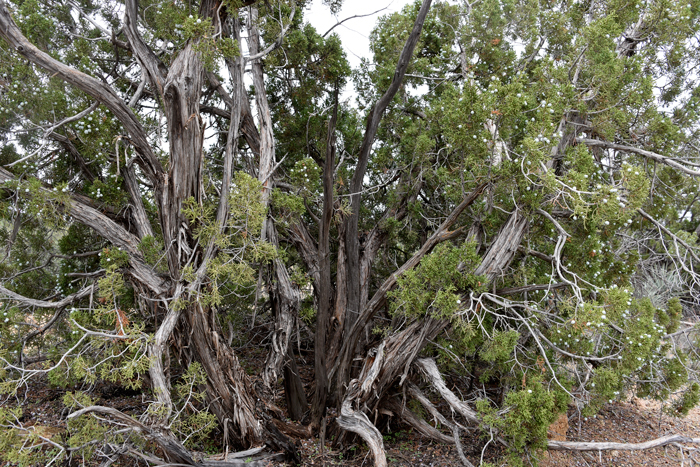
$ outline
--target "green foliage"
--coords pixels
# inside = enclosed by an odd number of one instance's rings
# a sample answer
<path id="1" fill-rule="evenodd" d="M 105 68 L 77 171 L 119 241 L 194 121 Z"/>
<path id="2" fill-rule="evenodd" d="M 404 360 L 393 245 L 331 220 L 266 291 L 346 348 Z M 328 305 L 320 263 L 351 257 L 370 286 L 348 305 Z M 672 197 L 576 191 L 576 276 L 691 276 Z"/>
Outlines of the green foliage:
<path id="1" fill-rule="evenodd" d="M 187 447 L 194 449 L 200 448 L 217 426 L 215 417 L 211 412 L 196 407 L 201 407 L 206 396 L 204 390 L 206 386 L 206 373 L 200 364 L 195 362 L 189 366 L 174 388 L 174 395 L 180 408 L 175 420 L 171 426 L 173 432 L 177 433 Z"/>
<path id="2" fill-rule="evenodd" d="M 470 3 L 433 2 L 402 84 L 382 115 L 362 179 L 358 226 L 360 258 L 372 258 L 363 273 L 363 302 L 422 247 L 453 209 L 482 182 L 489 184 L 451 226 L 450 237 L 400 276 L 387 298 L 389 316 L 376 315 L 370 341 L 392 337 L 407 321 L 448 320 L 450 326 L 420 349 L 458 382 L 492 399 L 477 402 L 483 420 L 511 443 L 511 463 L 544 446 L 544 430 L 575 394 L 587 416 L 630 393 L 665 401 L 668 412 L 683 415 L 699 401 L 697 348 L 679 346 L 673 335 L 700 302 L 697 237 L 700 212 L 697 181 L 678 168 L 696 169 L 700 95 L 697 83 L 700 2 L 559 2 L 484 0 Z M 369 111 L 394 78 L 398 59 L 422 2 L 416 1 L 380 19 L 370 38 L 372 57 L 352 71 L 337 35 L 322 36 L 304 20 L 304 2 L 258 2 L 261 43 L 272 44 L 289 25 L 284 41 L 261 60 L 272 121 L 276 168 L 264 188 L 256 176 L 257 152 L 250 148 L 251 122 L 245 121 L 236 147 L 228 147 L 231 103 L 263 96 L 243 95 L 228 73 L 219 73 L 220 88 L 205 79 L 198 114 L 183 116 L 187 127 L 198 124 L 205 141 L 178 141 L 181 129 L 168 120 L 174 89 L 145 72 L 136 51 L 123 48 L 121 9 L 106 1 L 12 0 L 7 5 L 19 27 L 41 51 L 110 88 L 108 102 L 122 99 L 135 119 L 122 122 L 89 95 L 28 60 L 6 44 L 0 47 L 0 163 L 15 176 L 0 190 L 0 277 L 3 287 L 30 298 L 56 302 L 93 284 L 98 287 L 59 316 L 51 328 L 24 345 L 28 330 L 51 319 L 55 310 L 4 299 L 0 304 L 1 393 L 14 396 L 25 374 L 17 370 L 18 353 L 47 356 L 55 366 L 48 375 L 51 384 L 64 387 L 108 381 L 137 389 L 149 367 L 148 346 L 162 320 L 164 295 L 142 282 L 143 259 L 165 289 L 185 290 L 167 308 L 187 313 L 200 306 L 224 329 L 246 324 L 257 299 L 273 297 L 276 275 L 272 269 L 284 265 L 301 297 L 298 316 L 313 327 L 317 314 L 315 241 L 323 204 L 322 173 L 335 94 L 354 82 L 357 106 L 339 100 L 337 112 L 330 250 L 331 278 L 341 281 L 350 192 Z M 222 1 L 225 24 L 194 2 L 139 1 L 139 34 L 169 71 L 184 49 L 198 52 L 191 65 L 202 73 L 232 66 L 242 50 L 230 27 L 248 20 L 240 0 Z M 196 364 L 172 382 L 175 405 L 172 428 L 194 449 L 205 449 L 215 419 L 204 407 L 205 372 Z M 18 427 L 15 407 L 1 407 L 0 447 L 6 461 L 31 464 L 36 437 Z M 62 443 L 76 447 L 100 430 L 94 417 L 80 417 Z M 179 180 L 172 150 L 179 143 L 195 149 L 194 173 Z M 517 211 L 528 226 L 498 253 L 489 249 Z M 103 217 L 95 230 L 68 217 L 77 205 L 98 210 Z M 132 220 L 137 201 L 142 201 L 155 234 L 144 237 Z M 217 220 L 224 169 L 233 173 L 226 215 Z M 493 253 L 505 260 L 485 278 L 473 273 Z M 167 211 L 172 189 L 190 197 L 172 219 Z M 151 176 L 152 163 L 138 146 L 146 142 L 167 172 Z M 264 240 L 263 225 L 276 227 L 279 249 Z M 133 201 L 125 183 L 133 175 L 139 199 Z M 68 403 L 74 408 L 93 402 L 77 394 Z M 122 231 L 118 242 L 104 231 L 115 223 Z M 139 250 L 134 258 L 114 245 L 126 243 Z M 342 2 L 324 1 L 336 13 Z M 341 294 L 344 284 L 333 284 L 334 293 Z"/>
<path id="3" fill-rule="evenodd" d="M 689 385 L 687 389 L 683 391 L 681 397 L 673 401 L 673 403 L 667 408 L 667 412 L 675 416 L 687 416 L 690 410 L 696 407 L 700 402 L 700 385 L 696 382 L 694 382 Z"/>
<path id="4" fill-rule="evenodd" d="M 411 317 L 423 316 L 427 314 L 450 319 L 454 319 L 461 302 L 459 291 L 467 288 L 478 289 L 484 279 L 465 272 L 473 269 L 479 258 L 474 249 L 474 244 L 468 242 L 458 247 L 445 243 L 438 245 L 430 254 L 425 256 L 418 266 L 406 272 L 397 278 L 397 288 L 388 294 L 391 301 L 391 307 L 392 313 L 401 313 Z"/>
<path id="5" fill-rule="evenodd" d="M 508 442 L 509 464 L 516 465 L 522 465 L 521 456 L 525 453 L 525 449 L 542 449 L 546 447 L 547 441 L 547 430 L 561 412 L 566 411 L 566 395 L 563 391 L 552 388 L 547 388 L 537 376 L 524 381 L 522 389 L 509 392 L 504 399 L 504 406 L 509 409 L 502 415 L 484 399 L 478 400 L 476 404 L 477 410 L 485 424 L 498 429 Z"/>
<path id="6" fill-rule="evenodd" d="M 139 245 L 139 249 L 143 255 L 145 261 L 150 265 L 162 271 L 165 267 L 164 260 L 164 256 L 162 242 L 151 235 L 143 237 Z"/>
<path id="7" fill-rule="evenodd" d="M 502 363 L 511 357 L 519 336 L 518 332 L 514 330 L 504 331 L 506 332 L 496 331 L 491 340 L 484 343 L 479 352 L 482 359 L 488 362 L 495 362 Z"/>

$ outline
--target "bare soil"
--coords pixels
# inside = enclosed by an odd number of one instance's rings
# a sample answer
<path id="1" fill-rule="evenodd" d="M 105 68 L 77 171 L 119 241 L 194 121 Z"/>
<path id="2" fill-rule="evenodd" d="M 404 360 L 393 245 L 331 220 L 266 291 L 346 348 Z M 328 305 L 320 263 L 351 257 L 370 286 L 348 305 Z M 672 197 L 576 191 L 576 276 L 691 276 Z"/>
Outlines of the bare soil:
<path id="1" fill-rule="evenodd" d="M 700 439 L 700 408 L 696 408 L 685 418 L 680 419 L 664 414 L 659 403 L 638 399 L 608 404 L 597 416 L 586 420 L 571 412 L 567 419 L 560 418 L 550 429 L 551 438 L 563 440 L 580 441 L 641 442 L 672 434 L 679 434 Z M 669 446 L 642 451 L 579 452 L 546 452 L 539 464 L 546 467 L 593 466 L 661 466 L 700 465 L 700 452 L 693 451 L 700 446 Z M 462 466 L 461 462 L 454 447 L 433 442 L 413 432 L 408 427 L 391 425 L 392 432 L 384 437 L 389 465 L 412 467 Z M 32 383 L 24 394 L 22 423 L 26 426 L 34 426 L 45 436 L 60 436 L 64 433 L 66 409 L 62 401 L 65 390 L 51 388 L 45 380 Z M 330 438 L 321 449 L 318 438 L 296 439 L 305 466 L 373 466 L 372 457 L 362 443 L 345 445 L 342 451 L 334 446 Z M 109 385 L 99 385 L 90 391 L 98 404 L 111 406 L 130 414 L 139 414 L 146 409 L 148 402 L 146 395 Z M 485 440 L 476 433 L 463 433 L 462 442 L 465 454 L 472 463 L 478 466 L 483 461 L 497 464 L 504 450 L 492 442 L 484 449 Z M 300 370 L 306 386 L 310 388 L 311 369 L 302 364 Z M 131 458 L 112 465 L 141 465 Z M 283 394 L 279 394 L 279 405 L 284 406 Z M 330 412 L 329 425 L 334 420 Z"/>

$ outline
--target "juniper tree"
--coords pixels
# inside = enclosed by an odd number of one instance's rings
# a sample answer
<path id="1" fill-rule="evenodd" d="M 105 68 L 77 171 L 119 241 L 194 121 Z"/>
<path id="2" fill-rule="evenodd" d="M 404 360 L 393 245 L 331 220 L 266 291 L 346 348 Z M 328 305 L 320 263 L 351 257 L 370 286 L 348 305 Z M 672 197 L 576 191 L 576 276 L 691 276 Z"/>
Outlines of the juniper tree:
<path id="1" fill-rule="evenodd" d="M 371 37 L 373 59 L 351 71 L 338 38 L 304 23 L 304 2 L 203 1 L 186 3 L 150 1 L 1 1 L 0 6 L 0 72 L 2 285 L 2 446 L 7 461 L 50 463 L 83 449 L 96 456 L 110 452 L 88 441 L 96 437 L 128 454 L 156 445 L 170 462 L 199 466 L 187 448 L 219 428 L 227 446 L 246 448 L 262 444 L 297 455 L 286 435 L 313 434 L 329 419 L 331 429 L 362 436 L 379 465 L 386 465 L 381 432 L 393 416 L 429 437 L 456 444 L 461 457 L 460 430 L 472 424 L 507 445 L 513 463 L 539 449 L 610 449 L 619 445 L 546 441 L 546 427 L 570 406 L 584 418 L 631 392 L 665 401 L 670 412 L 683 415 L 699 401 L 694 315 L 698 299 L 697 119 L 698 3 L 646 0 L 633 4 L 611 0 L 545 2 L 489 0 L 473 4 L 423 1 L 380 19 Z M 89 393 L 66 393 L 69 432 L 63 444 L 23 425 L 17 404 L 27 381 L 46 375 L 53 385 L 68 387 L 111 381 L 149 391 L 154 402 L 138 419 L 95 404 Z M 238 333 L 257 320 L 267 324 L 267 356 L 258 378 L 247 375 L 232 344 Z M 306 388 L 299 377 L 293 343 L 298 338 L 313 346 L 315 384 Z M 437 392 L 460 418 L 439 413 L 425 392 Z M 289 424 L 273 400 L 283 388 L 289 413 L 303 425 Z M 422 407 L 450 431 L 446 435 L 407 407 Z M 342 101 L 341 90 L 353 86 L 357 102 Z M 461 388 L 459 398 L 445 383 L 446 377 Z M 666 436 L 655 445 L 688 439 Z"/>

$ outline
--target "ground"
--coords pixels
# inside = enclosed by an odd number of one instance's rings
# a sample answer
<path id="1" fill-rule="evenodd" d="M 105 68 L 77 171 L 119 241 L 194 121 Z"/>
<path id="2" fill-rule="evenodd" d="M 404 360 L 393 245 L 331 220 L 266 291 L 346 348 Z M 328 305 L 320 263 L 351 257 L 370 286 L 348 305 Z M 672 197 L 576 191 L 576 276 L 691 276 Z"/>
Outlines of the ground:
<path id="1" fill-rule="evenodd" d="M 700 439 L 700 408 L 696 408 L 683 420 L 662 413 L 660 403 L 632 398 L 626 401 L 619 401 L 606 405 L 598 416 L 585 420 L 570 409 L 567 418 L 560 418 L 550 429 L 551 438 L 572 441 L 640 442 L 671 434 L 679 434 Z M 642 451 L 612 451 L 600 453 L 580 453 L 558 452 L 545 453 L 540 464 L 545 467 L 593 466 L 667 466 L 690 465 L 689 456 L 694 455 L 695 465 L 700 465 L 700 453 L 681 449 L 676 445 Z M 420 467 L 463 466 L 454 447 L 433 442 L 421 436 L 405 426 L 392 422 L 389 426 L 391 432 L 384 437 L 388 463 L 392 466 Z M 65 431 L 65 416 L 67 412 L 62 400 L 66 390 L 50 386 L 45 378 L 31 381 L 22 393 L 23 422 L 25 426 L 34 426 L 45 436 L 60 438 Z M 332 437 L 334 413 L 329 411 L 328 438 L 322 451 L 318 438 L 296 439 L 305 466 L 373 466 L 372 457 L 363 443 L 345 443 L 342 451 L 333 445 Z M 149 394 L 138 391 L 129 391 L 114 385 L 100 383 L 92 387 L 85 387 L 98 404 L 114 407 L 128 414 L 140 414 L 145 410 L 150 399 Z M 251 332 L 251 340 L 240 342 L 235 351 L 241 355 L 241 363 L 254 381 L 260 378 L 259 368 L 265 363 L 265 349 L 262 340 L 266 334 L 262 325 L 257 333 Z M 503 455 L 503 448 L 493 442 L 483 451 L 485 440 L 474 433 L 463 433 L 462 443 L 466 457 L 477 467 L 483 461 L 499 465 L 498 460 Z M 313 355 L 308 348 L 295 347 L 300 374 L 308 393 L 313 384 Z M 200 446 L 202 456 L 209 456 L 222 450 L 220 445 L 221 433 L 216 432 L 207 446 Z M 131 459 L 125 459 L 112 467 L 140 466 L 144 464 Z M 274 402 L 284 409 L 284 394 L 278 393 Z M 443 413 L 450 414 L 449 407 L 439 407 Z M 94 465 L 80 461 L 77 465 Z M 222 460 L 221 454 L 213 459 Z"/>
<path id="2" fill-rule="evenodd" d="M 671 434 L 679 434 L 700 439 L 700 408 L 696 408 L 685 418 L 681 419 L 668 416 L 660 411 L 660 403 L 632 398 L 629 402 L 616 402 L 605 407 L 599 415 L 588 420 L 580 419 L 574 414 L 569 414 L 568 441 L 640 442 Z M 676 445 L 642 451 L 612 451 L 599 453 L 546 452 L 540 465 L 544 467 L 601 466 L 631 467 L 644 466 L 671 466 L 690 465 L 688 451 L 682 452 Z M 392 466 L 462 466 L 454 447 L 434 443 L 410 432 L 400 431 L 386 441 L 388 463 Z M 365 450 L 361 450 L 358 455 L 350 459 L 342 457 L 340 452 L 332 450 L 329 443 L 324 457 L 319 456 L 318 440 L 302 440 L 302 449 L 307 465 L 339 465 L 372 466 L 371 455 Z M 483 441 L 464 436 L 462 441 L 466 456 L 475 466 L 479 465 Z M 500 450 L 487 448 L 483 462 L 495 462 Z M 694 453 L 695 464 L 700 464 L 700 454 Z"/>
<path id="3" fill-rule="evenodd" d="M 596 441 L 639 442 L 660 437 L 669 434 L 678 434 L 700 438 L 700 408 L 696 408 L 685 418 L 681 419 L 669 416 L 662 412 L 659 403 L 637 399 L 609 404 L 596 417 L 584 420 L 570 410 L 566 435 L 568 441 Z M 545 453 L 541 465 L 545 467 L 593 466 L 668 466 L 691 465 L 688 457 L 694 453 L 680 450 L 676 445 L 642 451 L 612 451 L 599 453 L 571 453 L 557 452 Z M 454 447 L 432 442 L 397 424 L 390 435 L 385 436 L 388 463 L 392 466 L 462 466 Z M 44 435 L 59 436 L 63 432 L 65 425 L 61 420 L 64 409 L 62 402 L 63 391 L 38 382 L 30 386 L 23 404 L 23 423 L 39 427 Z M 372 455 L 360 444 L 349 444 L 344 451 L 334 448 L 330 440 L 326 442 L 325 448 L 321 454 L 318 438 L 297 440 L 305 466 L 315 465 L 372 466 Z M 114 386 L 99 385 L 94 388 L 94 396 L 99 398 L 98 403 L 112 406 L 128 413 L 138 413 L 144 409 L 148 398 L 139 393 L 127 391 Z M 462 440 L 466 456 L 475 465 L 479 465 L 484 442 L 475 436 L 465 435 Z M 503 450 L 491 444 L 484 453 L 484 462 L 495 462 Z M 695 452 L 694 461 L 700 464 L 700 455 Z M 562 431 L 562 419 L 557 428 Z M 134 465 L 132 460 L 122 465 Z"/>

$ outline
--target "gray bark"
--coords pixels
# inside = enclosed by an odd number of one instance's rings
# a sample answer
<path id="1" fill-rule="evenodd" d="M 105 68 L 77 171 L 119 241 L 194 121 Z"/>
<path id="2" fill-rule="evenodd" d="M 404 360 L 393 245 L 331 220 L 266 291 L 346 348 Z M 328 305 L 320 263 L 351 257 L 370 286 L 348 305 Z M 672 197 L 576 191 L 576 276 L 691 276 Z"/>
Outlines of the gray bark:
<path id="1" fill-rule="evenodd" d="M 366 128 L 358 157 L 358 162 L 350 184 L 350 203 L 351 213 L 347 221 L 345 236 L 347 263 L 347 307 L 344 325 L 345 329 L 345 334 L 348 338 L 352 335 L 351 330 L 359 317 L 361 301 L 360 296 L 361 281 L 360 274 L 360 259 L 358 229 L 362 185 L 369 160 L 371 149 L 383 115 L 388 106 L 400 87 L 421 33 L 423 25 L 431 4 L 431 0 L 423 0 L 422 4 L 412 30 L 403 48 L 391 83 L 386 91 L 376 103 L 368 115 Z"/>

